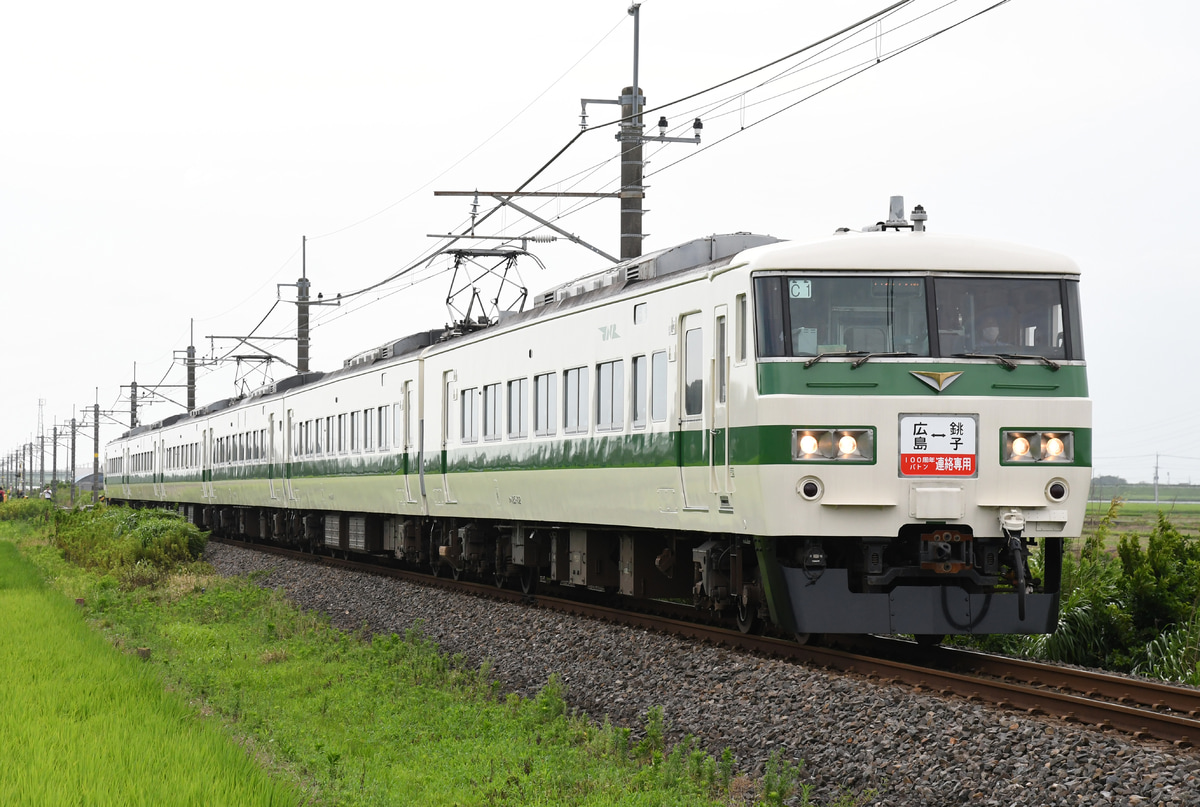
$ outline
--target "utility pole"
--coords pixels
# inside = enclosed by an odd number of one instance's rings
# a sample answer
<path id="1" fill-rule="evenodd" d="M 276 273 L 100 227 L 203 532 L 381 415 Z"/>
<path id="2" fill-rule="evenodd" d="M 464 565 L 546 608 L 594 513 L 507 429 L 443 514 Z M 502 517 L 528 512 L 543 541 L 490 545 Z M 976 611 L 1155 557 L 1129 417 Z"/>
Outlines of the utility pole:
<path id="1" fill-rule="evenodd" d="M 185 387 L 187 391 L 186 404 L 186 411 L 190 413 L 196 408 L 196 368 L 217 365 L 219 361 L 208 359 L 197 361 L 194 340 L 194 319 L 191 319 L 189 327 L 190 336 L 189 345 L 185 351 L 174 351 L 173 360 L 182 360 L 186 368 L 187 376 Z M 159 388 L 169 387 L 176 387 L 182 385 L 158 385 L 153 388 L 156 392 Z"/>
<path id="2" fill-rule="evenodd" d="M 134 365 L 133 379 L 130 386 L 130 429 L 132 430 L 138 426 L 137 413 L 138 388 L 136 380 L 136 361 Z"/>
<path id="3" fill-rule="evenodd" d="M 38 428 L 39 450 L 39 491 L 43 489 L 45 485 L 45 457 L 44 434 L 44 424 L 43 415 L 45 399 L 39 399 L 38 404 Z"/>
<path id="4" fill-rule="evenodd" d="M 99 497 L 99 421 L 100 413 L 98 401 L 98 387 L 97 389 L 97 401 L 94 405 L 93 410 L 94 447 L 93 454 L 92 500 L 93 504 L 97 504 Z"/>
<path id="5" fill-rule="evenodd" d="M 70 503 L 73 508 L 75 503 L 76 493 L 76 420 L 73 416 L 71 422 L 70 465 L 71 469 L 70 482 Z"/>
<path id="6" fill-rule="evenodd" d="M 645 197 L 643 144 L 649 142 L 674 142 L 699 144 L 702 121 L 697 117 L 693 124 L 693 138 L 669 137 L 665 134 L 669 125 L 664 115 L 658 120 L 659 136 L 645 136 L 642 114 L 645 102 L 639 82 L 640 16 L 640 3 L 634 2 L 627 11 L 634 18 L 633 77 L 631 86 L 623 88 L 619 99 L 615 101 L 603 99 L 582 99 L 581 127 L 586 128 L 586 104 L 591 103 L 620 103 L 621 121 L 616 137 L 620 146 L 621 171 L 620 206 L 620 257 L 622 261 L 641 256 L 644 236 L 643 221 L 643 201 Z"/>
<path id="7" fill-rule="evenodd" d="M 306 276 L 306 236 L 302 236 L 302 276 L 297 281 L 297 369 L 299 373 L 307 373 L 309 369 L 309 297 L 310 283 Z"/>
<path id="8" fill-rule="evenodd" d="M 194 318 L 190 322 L 190 332 L 189 345 L 187 349 L 186 367 L 187 371 L 187 410 L 189 413 L 195 409 L 195 366 L 194 327 Z"/>
<path id="9" fill-rule="evenodd" d="M 51 486 L 52 490 L 57 491 L 57 459 L 58 435 L 57 424 L 55 424 L 52 433 L 52 475 Z"/>
<path id="10" fill-rule="evenodd" d="M 302 274 L 295 284 L 277 284 L 277 297 L 282 287 L 296 286 L 297 292 L 296 300 L 297 312 L 297 330 L 295 340 L 297 344 L 297 360 L 294 366 L 279 357 L 263 351 L 267 360 L 278 360 L 294 368 L 300 374 L 309 372 L 310 350 L 310 324 L 309 310 L 311 306 L 331 305 L 341 306 L 340 294 L 337 299 L 324 300 L 322 294 L 318 294 L 316 301 L 310 298 L 311 282 L 307 279 L 306 262 L 306 249 L 307 237 L 302 235 Z M 233 338 L 253 347 L 249 341 L 250 337 L 209 337 L 213 338 Z M 272 340 L 286 340 L 290 337 L 271 337 Z"/>
<path id="11" fill-rule="evenodd" d="M 643 231 L 644 167 L 643 157 L 641 111 L 643 104 L 640 88 L 636 85 L 637 65 L 636 51 L 638 16 L 635 12 L 635 31 L 634 86 L 623 88 L 621 96 L 621 112 L 622 120 L 617 138 L 620 145 L 621 159 L 620 220 L 620 257 L 622 261 L 640 256 L 642 252 Z"/>

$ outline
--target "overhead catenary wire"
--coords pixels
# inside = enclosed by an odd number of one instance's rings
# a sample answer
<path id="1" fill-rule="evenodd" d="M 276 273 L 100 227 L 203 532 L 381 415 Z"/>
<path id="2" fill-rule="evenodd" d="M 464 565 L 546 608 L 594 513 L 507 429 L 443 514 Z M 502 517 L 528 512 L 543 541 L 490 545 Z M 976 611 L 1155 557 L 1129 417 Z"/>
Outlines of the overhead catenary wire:
<path id="1" fill-rule="evenodd" d="M 910 4 L 916 0 L 900 0 L 857 22 L 804 47 L 730 79 L 662 105 L 641 111 L 643 115 L 677 104 L 727 85 L 771 67 L 796 56 L 872 21 L 894 10 Z M 625 118 L 618 119 L 582 128 L 548 160 L 523 182 L 512 194 L 518 195 L 560 158 L 565 153 L 586 133 L 620 124 Z M 429 260 L 431 256 L 426 254 L 398 271 L 370 285 L 341 295 L 343 300 L 366 293 L 401 277 Z M 505 206 L 498 204 L 487 211 L 475 221 L 476 228 Z M 461 239 L 470 238 L 466 233 L 458 237 L 442 242 L 433 254 Z"/>
<path id="2" fill-rule="evenodd" d="M 749 125 L 743 124 L 738 130 L 646 175 L 647 177 L 657 175 L 674 166 L 728 140 L 735 135 L 788 110 L 860 74 L 866 70 L 909 50 L 974 18 L 1005 4 L 1009 0 L 1002 0 L 985 9 L 931 34 L 919 38 L 900 48 L 896 48 L 885 56 L 875 55 L 871 59 L 771 97 L 754 103 L 760 104 L 850 72 L 841 79 Z M 693 99 L 713 90 L 723 87 L 820 46 L 837 40 L 843 42 L 866 30 L 863 26 L 875 20 L 882 20 L 910 3 L 906 2 L 894 4 L 855 24 L 780 58 L 711 87 L 642 111 L 642 115 L 664 110 L 684 101 Z M 807 59 L 804 64 L 793 67 L 759 83 L 756 87 L 739 91 L 721 99 L 685 112 L 682 117 L 689 118 L 701 111 L 706 117 L 712 114 L 711 110 L 718 109 L 731 100 L 742 98 L 749 92 L 803 69 L 808 69 L 817 64 Z M 887 32 L 892 33 L 953 5 L 960 0 L 950 0 L 945 3 L 910 20 L 905 21 Z M 565 212 L 553 218 L 560 219 L 596 204 L 600 199 L 585 199 L 574 202 Z M 567 179 L 594 174 L 599 168 L 623 157 L 623 154 L 617 154 L 578 172 Z M 589 127 L 587 131 L 614 125 L 628 119 L 623 118 Z M 860 43 L 840 52 L 844 53 L 863 45 Z M 548 202 L 534 208 L 540 211 Z M 613 183 L 609 182 L 602 187 L 609 188 Z M 828 52 L 828 47 L 817 54 Z M 683 129 L 688 128 L 685 124 L 677 128 Z"/>
<path id="3" fill-rule="evenodd" d="M 709 116 L 733 99 L 744 98 L 747 93 L 814 66 L 813 58 L 862 33 L 868 26 L 885 19 L 916 1 L 902 0 L 890 4 L 857 22 L 793 51 L 726 80 L 659 105 L 641 110 L 642 115 L 671 108 L 724 88 L 802 55 L 818 51 L 802 65 L 792 66 L 748 89 L 699 107 L 708 111 Z M 842 75 L 831 83 L 764 117 L 743 125 L 736 130 L 648 174 L 655 176 L 748 130 L 876 66 L 966 22 L 1005 4 L 1009 0 L 1000 0 L 987 8 L 881 56 L 872 55 L 870 62 L 859 64 L 751 104 L 750 108 Z M 414 280 L 400 288 L 410 288 L 445 270 L 433 270 L 431 263 L 438 254 L 459 240 L 469 240 L 471 234 L 463 233 L 451 238 L 445 239 L 421 251 L 398 270 L 371 284 L 339 295 L 343 306 L 340 310 L 326 309 L 319 312 L 309 326 L 313 330 L 344 318 L 396 293 L 392 292 L 358 304 L 352 301 L 423 268 L 432 274 Z M 427 187 L 479 149 L 516 120 L 586 57 L 586 53 L 512 118 L 460 159 L 428 182 L 396 202 L 357 222 L 309 239 L 315 240 L 337 234 L 379 215 Z M 548 170 L 586 134 L 620 124 L 623 117 L 584 128 L 577 132 L 554 154 L 517 187 L 514 196 L 524 191 Z M 576 188 L 621 155 L 616 154 L 582 169 L 566 179 L 569 188 Z M 577 213 L 596 203 L 598 199 L 586 199 L 573 202 L 550 219 L 557 220 Z M 505 208 L 505 204 L 497 204 L 479 215 L 473 222 L 475 229 Z M 893 28 L 888 34 L 958 1 L 951 1 Z M 249 335 L 254 336 L 278 306 L 278 299 Z M 243 343 L 244 338 L 218 358 L 224 361 Z M 595 49 L 619 27 L 620 22 L 603 36 L 588 52 Z M 539 203 L 535 209 L 542 210 L 553 201 Z M 298 252 L 298 248 L 283 265 L 290 263 Z M 611 180 L 600 187 L 612 187 Z M 560 187 L 565 180 L 556 180 Z M 526 233 L 537 228 L 532 225 Z M 262 335 L 263 339 L 277 338 Z"/>

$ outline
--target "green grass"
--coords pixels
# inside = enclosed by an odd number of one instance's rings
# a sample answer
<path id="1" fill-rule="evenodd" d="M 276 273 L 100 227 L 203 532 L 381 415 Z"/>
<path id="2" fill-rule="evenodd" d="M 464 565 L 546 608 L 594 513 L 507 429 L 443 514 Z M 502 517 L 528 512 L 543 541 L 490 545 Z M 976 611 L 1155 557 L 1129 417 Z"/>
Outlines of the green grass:
<path id="1" fill-rule="evenodd" d="M 108 641 L 93 649 L 122 659 L 155 687 L 185 694 L 196 708 L 215 718 L 279 779 L 315 803 L 330 805 L 680 805 L 778 803 L 796 793 L 801 804 L 810 803 L 796 763 L 777 759 L 770 781 L 754 782 L 737 774 L 731 753 L 715 759 L 690 740 L 667 746 L 662 710 L 651 711 L 641 741 L 633 743 L 631 730 L 569 712 L 563 683 L 552 679 L 535 699 L 501 694 L 486 665 L 473 669 L 460 657 L 446 657 L 415 626 L 403 636 L 352 635 L 332 629 L 326 617 L 296 610 L 283 596 L 250 580 L 218 577 L 204 564 L 175 561 L 172 573 L 131 578 L 127 572 L 129 557 L 113 568 L 71 565 L 49 540 L 28 537 L 39 529 L 34 521 L 22 526 L 0 522 L 0 540 L 22 530 L 21 549 L 67 598 L 83 597 L 88 619 Z M 148 648 L 150 662 L 140 662 L 111 649 Z M 121 518 L 99 514 L 101 524 L 123 523 L 122 534 L 137 531 Z M 207 723 L 191 713 L 178 718 L 179 724 Z M 78 549 L 87 543 L 60 533 L 63 542 Z M 174 768 L 183 774 L 208 770 L 199 765 Z M 837 804 L 858 804 L 854 794 L 844 794 Z M 95 546 L 95 557 L 115 557 L 106 548 Z M 86 757 L 68 763 L 83 768 L 94 762 Z M 210 803 L 242 803 L 219 798 Z"/>
<path id="2" fill-rule="evenodd" d="M 12 543 L 0 542 L 0 617 L 5 627 L 0 633 L 0 681 L 4 681 L 0 730 L 0 802 L 6 805 L 118 805 L 141 804 L 207 805 L 218 804 L 278 805 L 299 803 L 295 791 L 287 784 L 274 781 L 212 721 L 198 720 L 182 696 L 164 691 L 159 676 L 136 657 L 121 654 L 85 624 L 77 608 L 58 592 L 44 586 L 38 569 L 20 557 Z"/>

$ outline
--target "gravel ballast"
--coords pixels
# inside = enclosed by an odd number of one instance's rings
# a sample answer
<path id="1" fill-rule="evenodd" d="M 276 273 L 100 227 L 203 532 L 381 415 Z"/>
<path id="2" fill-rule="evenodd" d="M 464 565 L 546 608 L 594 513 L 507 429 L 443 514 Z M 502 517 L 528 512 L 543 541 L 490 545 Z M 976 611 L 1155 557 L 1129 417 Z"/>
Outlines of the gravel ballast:
<path id="1" fill-rule="evenodd" d="M 566 685 L 569 704 L 592 717 L 641 730 L 651 707 L 663 706 L 671 742 L 693 733 L 714 755 L 729 746 L 743 770 L 759 776 L 769 753 L 779 749 L 790 762 L 804 761 L 801 779 L 815 785 L 814 800 L 823 804 L 844 791 L 876 790 L 872 803 L 884 805 L 1200 805 L 1200 754 L 1138 743 L 1121 735 L 879 683 L 568 615 L 462 595 L 393 579 L 292 560 L 219 543 L 209 543 L 205 557 L 224 576 L 266 571 L 259 584 L 284 590 L 298 606 L 327 613 L 337 628 L 399 634 L 416 625 L 447 654 L 463 654 L 473 666 L 490 659 L 496 679 L 509 691 L 532 697 L 555 672 Z"/>

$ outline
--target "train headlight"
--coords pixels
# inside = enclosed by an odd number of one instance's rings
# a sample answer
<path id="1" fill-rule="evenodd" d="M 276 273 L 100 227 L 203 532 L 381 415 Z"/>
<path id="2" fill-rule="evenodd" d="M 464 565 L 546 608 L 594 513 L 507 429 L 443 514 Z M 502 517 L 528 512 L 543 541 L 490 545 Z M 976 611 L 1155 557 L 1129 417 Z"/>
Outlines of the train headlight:
<path id="1" fill-rule="evenodd" d="M 874 462 L 874 428 L 825 428 L 792 429 L 792 450 L 793 460 L 811 462 Z"/>
<path id="2" fill-rule="evenodd" d="M 1002 430 L 1003 453 L 1002 462 L 1006 464 L 1039 464 L 1043 463 L 1068 464 L 1074 462 L 1074 432 L 1063 431 Z"/>

